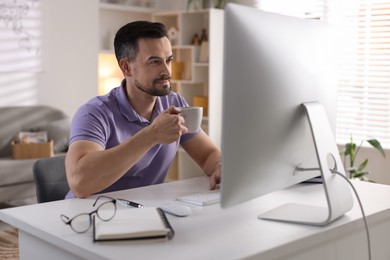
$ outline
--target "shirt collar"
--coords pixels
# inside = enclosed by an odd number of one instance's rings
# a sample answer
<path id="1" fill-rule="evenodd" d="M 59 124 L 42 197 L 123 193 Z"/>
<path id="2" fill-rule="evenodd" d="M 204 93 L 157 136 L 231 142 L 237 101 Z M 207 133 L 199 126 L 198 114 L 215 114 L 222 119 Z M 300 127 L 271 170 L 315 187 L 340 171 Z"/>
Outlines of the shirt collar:
<path id="1" fill-rule="evenodd" d="M 118 101 L 119 109 L 122 115 L 127 118 L 128 121 L 132 122 L 137 121 L 151 123 L 146 119 L 138 114 L 133 108 L 129 102 L 125 90 L 126 80 L 123 80 L 119 89 L 118 94 Z M 157 97 L 152 113 L 152 117 L 151 121 L 152 121 L 163 111 L 163 107 L 161 103 L 160 97 Z"/>

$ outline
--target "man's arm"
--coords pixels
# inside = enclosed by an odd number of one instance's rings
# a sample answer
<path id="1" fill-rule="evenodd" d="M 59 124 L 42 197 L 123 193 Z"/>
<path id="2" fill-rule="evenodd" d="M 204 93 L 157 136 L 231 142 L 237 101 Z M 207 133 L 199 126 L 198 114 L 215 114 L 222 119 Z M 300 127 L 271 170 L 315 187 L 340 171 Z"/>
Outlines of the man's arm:
<path id="1" fill-rule="evenodd" d="M 210 178 L 210 189 L 215 189 L 216 185 L 220 183 L 221 173 L 221 153 L 219 149 L 205 132 L 202 131 L 192 138 L 182 143 L 183 148 L 191 157 L 203 170 Z"/>
<path id="2" fill-rule="evenodd" d="M 65 162 L 67 178 L 70 187 L 72 191 L 76 196 L 81 198 L 86 197 L 101 191 L 114 183 L 121 177 L 151 148 L 157 144 L 171 143 L 177 140 L 183 134 L 187 132 L 187 128 L 183 126 L 184 118 L 175 114 L 173 106 L 163 112 L 153 121 L 151 125 L 143 129 L 123 143 L 110 149 L 105 150 L 99 144 L 89 141 L 76 141 L 70 145 Z"/>

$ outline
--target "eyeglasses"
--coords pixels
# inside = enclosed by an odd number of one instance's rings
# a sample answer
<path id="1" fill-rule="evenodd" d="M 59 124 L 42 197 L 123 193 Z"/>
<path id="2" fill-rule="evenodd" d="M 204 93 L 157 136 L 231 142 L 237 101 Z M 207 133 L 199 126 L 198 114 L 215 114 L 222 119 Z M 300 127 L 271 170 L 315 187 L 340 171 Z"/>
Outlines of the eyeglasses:
<path id="1" fill-rule="evenodd" d="M 77 215 L 72 218 L 70 218 L 63 214 L 60 216 L 62 220 L 65 224 L 70 226 L 76 233 L 83 233 L 87 232 L 90 228 L 92 224 L 92 215 L 96 213 L 97 217 L 103 221 L 109 221 L 115 216 L 116 212 L 116 204 L 117 200 L 106 196 L 99 196 L 94 202 L 93 206 L 95 206 L 98 201 L 103 198 L 110 200 L 106 201 L 99 205 L 97 209 L 89 213 L 82 213 Z"/>

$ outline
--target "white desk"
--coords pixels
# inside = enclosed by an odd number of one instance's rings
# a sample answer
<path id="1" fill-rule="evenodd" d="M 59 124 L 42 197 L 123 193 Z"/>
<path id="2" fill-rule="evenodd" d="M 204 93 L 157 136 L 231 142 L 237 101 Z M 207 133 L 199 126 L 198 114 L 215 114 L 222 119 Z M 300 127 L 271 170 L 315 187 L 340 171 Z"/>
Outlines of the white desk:
<path id="1" fill-rule="evenodd" d="M 171 241 L 122 241 L 93 243 L 91 230 L 84 234 L 76 234 L 60 220 L 61 212 L 71 217 L 78 213 L 91 211 L 94 198 L 67 200 L 0 210 L 0 219 L 19 228 L 20 252 L 21 259 L 75 259 L 79 258 L 94 259 L 238 259 L 246 258 L 261 259 L 287 259 L 291 260 L 316 259 L 367 259 L 367 247 L 364 226 L 358 204 L 347 214 L 326 227 L 316 227 L 275 222 L 257 219 L 257 215 L 278 205 L 287 202 L 303 202 L 316 205 L 325 203 L 320 185 L 306 184 L 270 194 L 229 209 L 221 209 L 219 204 L 204 207 L 192 206 L 193 214 L 186 218 L 168 217 L 176 233 Z M 360 194 L 367 215 L 371 233 L 373 260 L 390 259 L 390 186 L 355 181 L 355 186 Z M 147 206 L 153 206 L 173 199 L 177 196 L 202 191 L 208 189 L 208 179 L 204 177 L 191 179 L 108 194 L 115 198 L 123 197 L 139 202 Z"/>

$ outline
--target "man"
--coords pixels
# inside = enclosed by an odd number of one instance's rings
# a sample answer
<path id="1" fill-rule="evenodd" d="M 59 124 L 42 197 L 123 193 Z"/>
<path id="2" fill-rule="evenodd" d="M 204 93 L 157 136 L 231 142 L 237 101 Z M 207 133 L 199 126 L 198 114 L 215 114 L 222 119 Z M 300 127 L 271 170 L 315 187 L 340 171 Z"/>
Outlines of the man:
<path id="1" fill-rule="evenodd" d="M 112 90 L 108 95 L 94 98 L 79 108 L 72 121 L 70 143 L 65 163 L 67 178 L 71 190 L 65 198 L 77 197 L 82 198 L 98 193 L 113 191 L 155 184 L 163 182 L 180 144 L 210 178 L 210 189 L 214 189 L 220 180 L 220 151 L 206 134 L 201 130 L 196 133 L 187 133 L 188 129 L 184 125 L 184 119 L 179 115 L 179 111 L 176 107 L 188 106 L 183 97 L 171 91 L 170 74 L 173 57 L 171 45 L 167 37 L 167 31 L 163 24 L 143 21 L 136 21 L 128 24 L 119 29 L 114 39 L 115 54 L 124 77 L 121 86 Z"/>

